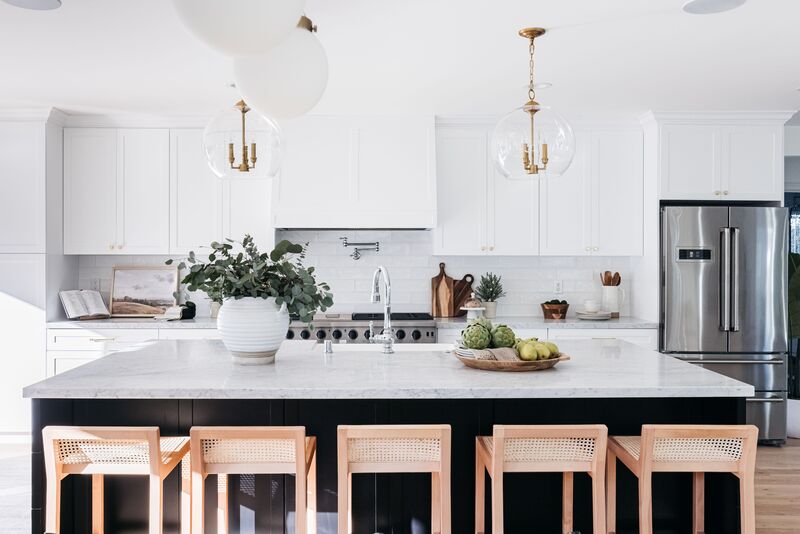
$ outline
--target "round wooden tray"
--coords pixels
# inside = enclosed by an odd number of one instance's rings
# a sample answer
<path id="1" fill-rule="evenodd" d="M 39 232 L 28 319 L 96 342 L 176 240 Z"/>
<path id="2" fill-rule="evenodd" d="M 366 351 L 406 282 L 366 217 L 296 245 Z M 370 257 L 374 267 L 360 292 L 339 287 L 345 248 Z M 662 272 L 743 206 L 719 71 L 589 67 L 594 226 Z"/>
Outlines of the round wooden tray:
<path id="1" fill-rule="evenodd" d="M 560 354 L 558 358 L 553 358 L 545 360 L 525 361 L 516 361 L 481 360 L 460 355 L 454 351 L 454 354 L 462 363 L 468 367 L 481 370 L 515 372 L 537 371 L 551 368 L 561 361 L 571 360 L 570 356 L 566 354 Z"/>

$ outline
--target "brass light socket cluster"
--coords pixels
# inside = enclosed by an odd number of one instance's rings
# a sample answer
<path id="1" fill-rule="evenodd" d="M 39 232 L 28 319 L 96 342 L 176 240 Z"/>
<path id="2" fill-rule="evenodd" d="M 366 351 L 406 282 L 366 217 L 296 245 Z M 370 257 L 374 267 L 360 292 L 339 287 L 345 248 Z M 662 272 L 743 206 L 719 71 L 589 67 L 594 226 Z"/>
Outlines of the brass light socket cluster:
<path id="1" fill-rule="evenodd" d="M 251 143 L 249 157 L 248 159 L 248 147 L 246 141 L 246 113 L 251 110 L 244 101 L 241 100 L 234 105 L 234 108 L 239 110 L 241 114 L 242 154 L 242 162 L 238 165 L 235 164 L 234 143 L 229 143 L 228 148 L 228 158 L 231 168 L 243 172 L 248 172 L 256 166 L 257 159 L 256 148 L 256 143 Z"/>
<path id="2" fill-rule="evenodd" d="M 545 171 L 549 160 L 548 155 L 548 148 L 546 143 L 542 143 L 538 150 L 538 159 L 537 156 L 537 149 L 535 143 L 535 115 L 540 109 L 539 104 L 535 99 L 534 76 L 534 50 L 535 52 L 534 40 L 547 32 L 544 28 L 534 27 L 529 28 L 524 28 L 519 31 L 519 35 L 529 41 L 529 51 L 530 57 L 529 64 L 530 72 L 528 93 L 529 99 L 523 107 L 530 117 L 530 146 L 527 142 L 522 144 L 522 161 L 524 169 L 527 174 L 537 174 L 541 171 Z"/>

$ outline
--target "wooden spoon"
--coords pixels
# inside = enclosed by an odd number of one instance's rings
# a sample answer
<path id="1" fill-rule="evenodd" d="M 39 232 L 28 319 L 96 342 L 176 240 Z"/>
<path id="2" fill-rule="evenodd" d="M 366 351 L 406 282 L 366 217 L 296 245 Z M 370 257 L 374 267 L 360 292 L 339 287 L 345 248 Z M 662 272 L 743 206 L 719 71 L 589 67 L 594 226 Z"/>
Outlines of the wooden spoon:
<path id="1" fill-rule="evenodd" d="M 609 271 L 605 271 L 604 274 L 604 285 L 607 286 L 611 286 L 612 284 L 612 273 Z"/>
<path id="2" fill-rule="evenodd" d="M 612 285 L 615 286 L 619 286 L 621 282 L 621 277 L 619 272 L 615 272 L 612 279 Z"/>

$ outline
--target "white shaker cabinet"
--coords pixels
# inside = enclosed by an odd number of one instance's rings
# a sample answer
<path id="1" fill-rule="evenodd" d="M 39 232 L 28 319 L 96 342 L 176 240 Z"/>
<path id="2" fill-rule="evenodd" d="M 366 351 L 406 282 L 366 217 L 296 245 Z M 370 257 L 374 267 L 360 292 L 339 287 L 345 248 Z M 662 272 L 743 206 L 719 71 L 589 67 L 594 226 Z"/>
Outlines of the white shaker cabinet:
<path id="1" fill-rule="evenodd" d="M 201 247 L 207 247 L 212 241 L 220 241 L 223 237 L 222 211 L 224 182 L 212 172 L 206 161 L 202 139 L 202 129 L 172 129 L 170 135 L 170 254 L 186 254 L 190 251 L 196 251 Z"/>
<path id="2" fill-rule="evenodd" d="M 261 252 L 269 252 L 274 248 L 275 240 L 275 231 L 270 221 L 272 212 L 273 180 L 227 180 L 223 185 L 223 236 L 240 242 L 246 234 L 250 234 Z"/>
<path id="3" fill-rule="evenodd" d="M 436 186 L 434 125 L 432 116 L 367 116 L 309 116 L 287 122 L 284 126 L 286 152 L 276 186 L 274 226 L 280 228 L 433 228 L 436 223 Z"/>
<path id="4" fill-rule="evenodd" d="M 643 253 L 643 136 L 640 128 L 600 128 L 576 129 L 576 155 L 568 170 L 561 177 L 549 177 L 541 180 L 542 199 L 540 204 L 541 230 L 541 254 L 560 256 L 592 255 L 609 256 L 635 256 Z"/>
<path id="5" fill-rule="evenodd" d="M 792 114 L 781 112 L 723 113 L 712 112 L 685 113 L 658 112 L 647 114 L 642 121 L 651 132 L 657 148 L 657 163 L 660 199 L 666 200 L 753 201 L 783 201 L 783 161 L 784 123 Z"/>
<path id="6" fill-rule="evenodd" d="M 64 253 L 69 254 L 165 254 L 169 252 L 169 131 L 160 129 L 66 128 L 64 136 Z"/>
<path id="7" fill-rule="evenodd" d="M 437 128 L 437 141 L 438 223 L 434 239 L 434 255 L 537 255 L 539 251 L 539 184 L 537 180 L 514 181 L 506 179 L 497 173 L 490 158 L 488 128 L 483 125 L 442 125 Z"/>

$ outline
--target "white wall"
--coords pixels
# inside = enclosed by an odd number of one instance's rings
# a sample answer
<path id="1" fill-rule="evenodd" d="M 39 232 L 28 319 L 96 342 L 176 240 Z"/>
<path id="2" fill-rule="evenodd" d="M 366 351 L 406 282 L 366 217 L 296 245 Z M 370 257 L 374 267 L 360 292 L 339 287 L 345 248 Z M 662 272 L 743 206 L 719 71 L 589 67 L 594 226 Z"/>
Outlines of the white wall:
<path id="1" fill-rule="evenodd" d="M 488 270 L 502 276 L 507 295 L 499 304 L 499 313 L 506 315 L 540 315 L 539 303 L 557 296 L 580 308 L 584 299 L 600 297 L 599 273 L 604 270 L 619 271 L 623 278 L 623 289 L 630 290 L 630 258 L 575 257 L 432 257 L 432 233 L 424 231 L 278 231 L 277 239 L 288 239 L 294 242 L 309 243 L 306 265 L 316 267 L 319 281 L 328 281 L 334 294 L 335 310 L 343 311 L 380 309 L 380 305 L 368 303 L 371 276 L 376 265 L 385 265 L 391 274 L 393 286 L 393 310 L 398 311 L 430 311 L 430 279 L 437 274 L 439 262 L 445 261 L 447 273 L 454 278 L 469 273 L 477 278 Z M 81 288 L 91 288 L 96 281 L 104 297 L 108 298 L 112 265 L 130 264 L 162 264 L 166 257 L 158 256 L 81 256 L 79 266 L 79 284 Z M 358 262 L 349 257 L 353 249 L 345 249 L 338 239 L 345 235 L 352 241 L 381 241 L 380 253 L 365 252 Z M 195 298 L 200 315 L 207 314 L 207 301 Z M 556 279 L 563 282 L 564 293 L 556 296 L 552 290 Z M 630 307 L 626 300 L 622 312 L 627 314 Z"/>

